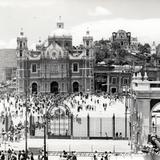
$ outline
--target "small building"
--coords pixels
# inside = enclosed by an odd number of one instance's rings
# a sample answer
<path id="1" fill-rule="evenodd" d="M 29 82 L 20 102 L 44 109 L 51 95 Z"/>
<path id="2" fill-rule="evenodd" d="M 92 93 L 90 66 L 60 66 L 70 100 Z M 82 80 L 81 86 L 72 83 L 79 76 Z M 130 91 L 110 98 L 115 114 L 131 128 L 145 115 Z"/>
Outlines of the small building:
<path id="1" fill-rule="evenodd" d="M 129 32 L 127 32 L 123 30 L 119 30 L 118 32 L 113 32 L 112 35 L 111 41 L 112 43 L 115 42 L 119 44 L 121 48 L 125 48 L 125 49 L 129 47 L 131 44 L 131 33 Z"/>
<path id="2" fill-rule="evenodd" d="M 103 65 L 97 65 L 96 67 L 95 65 L 94 77 L 95 87 L 95 91 L 98 92 L 105 92 L 113 94 L 118 93 L 122 93 L 124 88 L 129 88 L 130 86 L 132 74 L 132 70 L 131 66 L 127 65 L 125 66 L 115 65 L 111 66 Z"/>

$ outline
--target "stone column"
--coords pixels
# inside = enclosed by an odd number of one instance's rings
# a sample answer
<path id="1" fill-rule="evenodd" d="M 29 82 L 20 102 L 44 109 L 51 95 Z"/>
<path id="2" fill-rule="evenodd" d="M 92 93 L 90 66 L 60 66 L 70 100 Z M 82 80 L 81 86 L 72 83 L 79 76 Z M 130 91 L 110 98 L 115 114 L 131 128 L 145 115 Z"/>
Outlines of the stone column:
<path id="1" fill-rule="evenodd" d="M 139 124 L 139 128 L 141 133 L 140 132 L 140 136 L 141 134 L 139 142 L 140 146 L 142 144 L 147 144 L 148 138 L 149 133 L 150 135 L 150 113 L 151 115 L 150 110 L 150 99 L 137 99 L 137 112 L 138 110 L 137 114 L 138 112 L 137 119 Z"/>

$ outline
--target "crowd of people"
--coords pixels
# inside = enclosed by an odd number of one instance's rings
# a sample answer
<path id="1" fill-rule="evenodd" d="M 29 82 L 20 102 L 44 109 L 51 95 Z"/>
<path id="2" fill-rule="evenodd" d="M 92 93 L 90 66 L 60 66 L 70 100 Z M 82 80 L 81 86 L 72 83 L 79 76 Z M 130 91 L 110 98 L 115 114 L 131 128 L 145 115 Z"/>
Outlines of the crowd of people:
<path id="1" fill-rule="evenodd" d="M 84 94 L 80 93 L 74 94 L 69 94 L 65 93 L 67 94 L 55 94 L 57 95 L 51 94 L 43 94 L 33 95 L 29 96 L 27 100 L 26 101 L 26 97 L 19 96 L 14 94 L 7 94 L 0 97 L 0 120 L 3 124 L 1 129 L 3 138 L 7 135 L 7 139 L 11 141 L 17 141 L 24 137 L 25 122 L 25 118 L 26 104 L 27 106 L 27 113 L 28 117 L 32 116 L 34 121 L 34 129 L 43 127 L 44 115 L 46 110 L 48 110 L 52 107 L 54 106 L 58 107 L 60 105 L 67 105 L 70 111 L 74 115 L 76 115 L 83 112 L 88 112 L 89 113 L 94 112 L 107 111 L 106 113 L 110 110 L 113 108 L 112 105 L 117 102 L 119 102 L 123 103 L 124 99 L 124 98 L 117 95 L 111 96 L 112 95 L 103 94 L 99 95 L 91 94 Z M 116 112 L 116 107 L 114 111 Z M 28 123 L 30 123 L 29 120 Z"/>
<path id="2" fill-rule="evenodd" d="M 23 151 L 25 150 L 19 151 L 18 152 L 12 149 L 13 150 L 9 149 L 7 150 L 9 151 L 0 151 L 0 160 L 34 160 L 34 156 L 32 152 L 28 152 L 28 154 L 25 153 L 27 152 Z"/>
<path id="3" fill-rule="evenodd" d="M 64 150 L 62 153 L 61 155 L 60 153 L 60 160 L 77 160 L 77 156 L 76 151 L 73 151 L 69 153 Z M 112 153 L 108 153 L 106 150 L 103 154 L 99 155 L 97 154 L 100 154 L 96 151 L 95 151 L 92 158 L 94 159 L 92 160 L 99 160 L 97 159 L 102 160 L 109 160 L 110 154 Z"/>
<path id="4" fill-rule="evenodd" d="M 124 102 L 124 98 L 123 96 L 121 97 L 117 95 L 99 94 L 85 94 L 81 93 L 71 94 L 66 93 L 64 94 L 43 94 L 31 95 L 26 98 L 26 97 L 21 96 L 17 95 L 14 93 L 8 93 L 4 94 L 0 94 L 0 125 L 1 135 L 2 143 L 5 143 L 7 141 L 11 142 L 15 141 L 19 141 L 25 138 L 25 121 L 26 107 L 27 109 L 28 123 L 30 127 L 30 118 L 28 117 L 33 117 L 31 121 L 33 120 L 35 125 L 34 124 L 35 130 L 43 127 L 43 124 L 45 111 L 50 109 L 54 106 L 58 107 L 60 105 L 65 105 L 69 108 L 70 112 L 74 115 L 85 112 L 94 112 L 96 113 L 100 111 L 103 111 L 107 113 L 109 107 L 111 107 L 115 103 L 119 102 L 123 103 Z M 18 153 L 12 152 L 13 158 Z M 1 152 L 1 156 L 5 153 Z M 29 133 L 29 127 L 28 129 L 27 127 L 28 131 Z"/>

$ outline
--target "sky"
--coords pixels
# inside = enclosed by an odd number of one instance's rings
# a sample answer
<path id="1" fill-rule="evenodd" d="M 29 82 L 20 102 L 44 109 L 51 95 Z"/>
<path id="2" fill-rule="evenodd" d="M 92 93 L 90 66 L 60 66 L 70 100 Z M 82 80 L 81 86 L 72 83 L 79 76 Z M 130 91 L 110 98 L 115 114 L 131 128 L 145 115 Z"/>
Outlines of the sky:
<path id="1" fill-rule="evenodd" d="M 47 39 L 48 35 L 54 30 L 56 29 L 56 23 L 60 15 L 64 25 L 65 29 L 69 31 L 72 35 L 73 39 L 73 45 L 78 45 L 82 43 L 82 38 L 85 34 L 87 29 L 91 30 L 89 34 L 93 36 L 94 40 L 107 39 L 111 38 L 112 32 L 117 32 L 120 28 L 130 33 L 131 31 L 132 37 L 137 37 L 140 43 L 147 43 L 152 44 L 154 40 L 158 45 L 160 42 L 160 0 L 0 0 L 0 48 L 16 48 L 16 39 L 20 32 L 21 28 L 23 28 L 24 33 L 28 40 L 28 44 L 29 48 L 33 48 L 40 38 L 43 41 Z"/>

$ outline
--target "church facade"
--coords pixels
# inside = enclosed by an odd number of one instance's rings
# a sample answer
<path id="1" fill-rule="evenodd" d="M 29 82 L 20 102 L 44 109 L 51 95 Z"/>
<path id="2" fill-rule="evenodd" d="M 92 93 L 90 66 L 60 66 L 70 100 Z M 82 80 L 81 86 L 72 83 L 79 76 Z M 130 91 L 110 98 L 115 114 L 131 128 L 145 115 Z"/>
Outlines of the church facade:
<path id="1" fill-rule="evenodd" d="M 16 76 L 17 82 L 17 93 L 22 94 L 27 93 L 31 94 L 34 93 L 62 93 L 85 92 L 94 92 L 94 62 L 95 60 L 93 48 L 93 37 L 90 35 L 88 30 L 83 38 L 83 45 L 79 47 L 72 47 L 72 36 L 64 28 L 64 23 L 60 20 L 57 24 L 57 29 L 49 35 L 47 40 L 43 44 L 40 40 L 36 47 L 36 51 L 29 50 L 27 44 L 27 37 L 25 37 L 23 32 L 21 32 L 19 37 L 17 37 L 17 72 Z"/>

